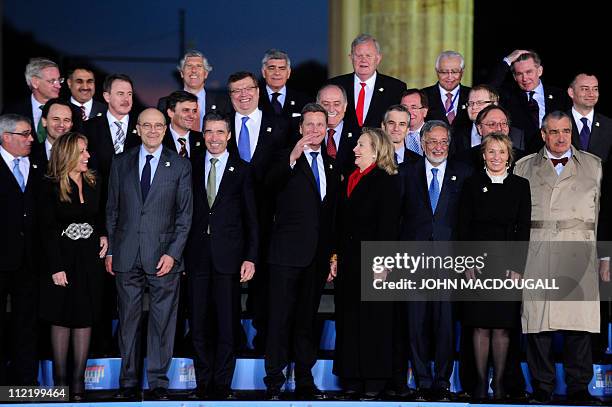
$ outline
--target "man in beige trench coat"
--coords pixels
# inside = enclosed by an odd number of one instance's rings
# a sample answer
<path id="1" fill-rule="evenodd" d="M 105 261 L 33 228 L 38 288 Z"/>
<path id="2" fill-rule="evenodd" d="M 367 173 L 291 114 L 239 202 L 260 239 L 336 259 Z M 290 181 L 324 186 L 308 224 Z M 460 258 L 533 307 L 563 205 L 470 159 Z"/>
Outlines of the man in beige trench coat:
<path id="1" fill-rule="evenodd" d="M 570 116 L 557 110 L 544 117 L 541 133 L 545 146 L 538 152 L 517 161 L 514 173 L 530 180 L 532 200 L 532 222 L 530 251 L 524 277 L 560 277 L 558 273 L 563 273 L 567 282 L 569 277 L 577 284 L 570 294 L 575 295 L 580 289 L 580 299 L 559 301 L 539 296 L 536 300 L 524 291 L 522 318 L 522 328 L 528 339 L 527 358 L 534 390 L 531 402 L 544 403 L 550 402 L 555 385 L 555 365 L 552 356 L 552 333 L 561 330 L 564 334 L 564 366 L 568 400 L 579 402 L 594 402 L 588 391 L 588 385 L 593 375 L 590 333 L 599 332 L 600 326 L 598 279 L 598 268 L 604 279 L 609 279 L 609 260 L 598 260 L 595 245 L 602 172 L 600 158 L 571 146 L 572 125 Z M 592 242 L 593 244 L 576 244 L 567 242 Z M 581 256 L 576 256 L 575 250 L 581 250 Z"/>

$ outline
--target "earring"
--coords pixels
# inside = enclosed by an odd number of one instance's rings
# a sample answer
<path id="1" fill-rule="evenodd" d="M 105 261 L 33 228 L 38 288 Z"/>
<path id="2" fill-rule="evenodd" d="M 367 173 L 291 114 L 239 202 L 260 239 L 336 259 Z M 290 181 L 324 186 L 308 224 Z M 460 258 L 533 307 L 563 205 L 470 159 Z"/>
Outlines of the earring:
<path id="1" fill-rule="evenodd" d="M 508 161 L 506 161 L 506 168 L 509 168 L 510 166 L 510 165 Z"/>

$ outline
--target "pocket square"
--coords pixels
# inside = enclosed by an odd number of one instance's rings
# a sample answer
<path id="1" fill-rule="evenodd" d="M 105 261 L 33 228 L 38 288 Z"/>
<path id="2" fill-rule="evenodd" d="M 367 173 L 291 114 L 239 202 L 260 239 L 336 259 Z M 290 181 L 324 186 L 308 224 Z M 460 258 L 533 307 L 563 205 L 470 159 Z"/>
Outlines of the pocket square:
<path id="1" fill-rule="evenodd" d="M 299 117 L 302 115 L 299 113 L 292 113 L 292 117 Z"/>

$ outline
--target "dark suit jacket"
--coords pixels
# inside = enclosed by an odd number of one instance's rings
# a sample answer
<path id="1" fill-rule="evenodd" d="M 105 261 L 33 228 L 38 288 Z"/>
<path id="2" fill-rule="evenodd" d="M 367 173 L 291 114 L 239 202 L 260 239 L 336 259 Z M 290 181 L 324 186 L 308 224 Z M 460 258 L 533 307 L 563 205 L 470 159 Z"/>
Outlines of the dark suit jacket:
<path id="1" fill-rule="evenodd" d="M 439 83 L 433 85 L 422 89 L 428 99 L 429 104 L 428 113 L 425 119 L 426 121 L 433 120 L 440 120 L 449 124 L 446 114 L 446 110 L 443 102 L 440 96 Z M 453 122 L 453 128 L 454 128 L 462 123 L 471 123 L 467 114 L 467 104 L 469 93 L 472 88 L 462 85 L 460 85 L 458 100 L 454 102 L 457 104 L 457 111 L 456 116 Z"/>
<path id="2" fill-rule="evenodd" d="M 527 93 L 519 88 L 514 80 L 508 84 L 504 84 L 504 80 L 510 71 L 510 67 L 502 60 L 494 70 L 492 75 L 491 84 L 498 89 L 500 96 L 500 104 L 506 108 L 510 113 L 512 124 L 525 132 L 525 137 L 526 153 L 538 152 L 544 144 L 541 135 L 539 127 L 534 124 L 529 111 Z M 567 111 L 570 106 L 569 99 L 565 91 L 555 87 L 547 85 L 543 83 L 545 98 L 545 114 L 549 113 L 553 111 Z"/>
<path id="3" fill-rule="evenodd" d="M 129 272 L 132 268 L 139 252 L 143 268 L 147 274 L 156 274 L 156 266 L 162 255 L 166 254 L 174 258 L 175 262 L 171 272 L 181 272 L 184 268 L 182 257 L 192 220 L 192 200 L 191 167 L 189 161 L 179 156 L 172 151 L 164 147 L 145 202 L 142 201 L 138 164 L 140 148 L 134 148 L 119 156 L 113 161 L 111 172 L 106 210 L 106 221 L 109 243 L 108 255 L 113 255 L 113 270 L 117 272 Z"/>
<path id="4" fill-rule="evenodd" d="M 587 151 L 601 158 L 603 162 L 608 161 L 612 152 L 612 119 L 597 112 L 594 112 L 593 121 L 591 128 L 591 133 L 588 146 Z M 577 149 L 581 149 L 579 132 L 570 109 L 567 113 L 572 120 L 572 143 Z"/>
<path id="5" fill-rule="evenodd" d="M 403 218 L 400 236 L 401 240 L 414 241 L 445 241 L 456 240 L 456 228 L 458 220 L 458 205 L 461 191 L 464 181 L 471 175 L 472 169 L 464 163 L 448 160 L 435 213 L 432 210 L 429 197 L 427 179 L 425 171 L 425 157 L 416 161 L 412 161 L 401 167 L 401 172 L 404 194 L 402 213 Z"/>
<path id="6" fill-rule="evenodd" d="M 107 105 L 106 104 L 101 102 L 94 99 L 92 104 L 92 108 L 89 115 L 88 120 L 93 118 L 95 117 L 102 116 L 106 113 L 107 109 Z M 72 105 L 75 106 L 78 110 L 80 114 L 81 111 L 80 106 L 75 104 Z M 71 104 L 72 103 L 69 96 L 68 100 Z"/>
<path id="7" fill-rule="evenodd" d="M 48 165 L 48 160 L 45 148 L 45 143 L 33 143 L 32 146 L 31 152 L 29 157 L 32 162 L 38 165 L 41 170 L 43 174 L 45 173 Z"/>
<path id="8" fill-rule="evenodd" d="M 38 246 L 37 237 L 38 235 L 36 205 L 44 169 L 31 159 L 28 178 L 25 191 L 22 192 L 10 168 L 6 164 L 3 159 L 0 159 L 0 212 L 3 216 L 3 242 L 0 246 L 0 271 L 13 271 L 26 266 L 31 269 L 33 268 Z"/>
<path id="9" fill-rule="evenodd" d="M 29 119 L 32 126 L 32 131 L 35 132 L 36 123 L 33 123 L 32 107 L 31 100 L 31 92 L 26 99 L 22 99 L 21 101 L 7 105 L 3 109 L 2 114 L 11 113 L 18 114 L 23 116 Z M 36 137 L 34 137 L 34 138 L 36 142 Z"/>
<path id="10" fill-rule="evenodd" d="M 193 161 L 202 157 L 206 150 L 202 131 L 201 132 L 190 130 L 189 133 L 189 148 L 188 155 L 189 159 L 193 162 Z M 176 145 L 174 142 L 170 129 L 170 125 L 168 125 L 163 141 L 164 146 L 179 153 L 180 149 L 177 149 Z"/>
<path id="11" fill-rule="evenodd" d="M 302 93 L 287 87 L 286 92 L 285 102 L 279 119 L 282 118 L 284 125 L 288 130 L 288 134 L 299 134 L 299 125 L 302 108 L 308 103 L 314 101 Z M 273 117 L 277 117 L 272 107 L 267 91 L 265 82 L 259 85 L 259 109 Z"/>
<path id="12" fill-rule="evenodd" d="M 451 141 L 450 151 L 449 155 L 453 156 L 471 148 L 471 139 L 472 121 L 468 123 L 462 123 L 459 127 L 454 128 Z M 524 151 L 525 147 L 525 135 L 523 130 L 512 126 L 509 131 L 509 135 L 514 149 Z"/>
<path id="13" fill-rule="evenodd" d="M 361 133 L 360 127 L 350 128 L 346 121 L 344 121 L 342 131 L 340 138 L 339 146 L 337 146 L 337 152 L 335 160 L 337 166 L 343 175 L 350 175 L 355 168 L 355 163 L 354 165 L 355 158 L 353 150 Z"/>
<path id="14" fill-rule="evenodd" d="M 415 161 L 420 159 L 422 156 L 405 147 L 404 150 L 403 162 Z"/>
<path id="15" fill-rule="evenodd" d="M 192 160 L 193 166 L 192 182 L 194 194 L 193 205 L 194 209 L 192 226 L 185 253 L 186 264 L 188 272 L 195 267 L 206 267 L 207 261 L 202 262 L 202 248 L 205 243 L 208 228 L 210 227 L 210 239 L 212 262 L 216 271 L 225 274 L 237 274 L 243 261 L 257 262 L 259 235 L 255 199 L 251 169 L 248 164 L 230 153 L 213 206 L 209 207 L 205 185 L 205 155 L 199 156 L 198 160 Z"/>
<path id="16" fill-rule="evenodd" d="M 392 77 L 377 73 L 374 90 L 369 108 L 363 124 L 364 127 L 380 127 L 385 113 L 389 106 L 400 103 L 402 91 L 406 90 L 406 85 L 404 82 Z M 354 73 L 350 73 L 332 78 L 328 82 L 343 87 L 347 94 L 348 104 L 344 120 L 346 126 L 347 122 L 350 128 L 359 128 L 355 110 L 356 96 L 354 93 Z"/>
<path id="17" fill-rule="evenodd" d="M 229 101 L 226 95 L 216 94 L 206 90 L 205 99 L 205 106 L 206 114 L 212 111 L 225 115 L 229 114 L 231 110 Z M 161 111 L 166 118 L 167 123 L 170 123 L 170 119 L 167 113 L 167 101 L 168 97 L 166 96 L 159 99 L 157 105 L 157 109 Z"/>
<path id="18" fill-rule="evenodd" d="M 332 248 L 332 236 L 335 210 L 340 179 L 340 174 L 333 160 L 327 157 L 322 147 L 323 158 L 327 185 L 325 197 L 322 202 L 320 196 L 312 170 L 303 153 L 292 169 L 289 164 L 290 149 L 280 153 L 274 161 L 274 165 L 267 177 L 267 183 L 277 189 L 275 210 L 270 241 L 268 263 L 277 265 L 295 267 L 305 267 L 309 265 L 316 259 L 320 260 L 330 256 Z"/>

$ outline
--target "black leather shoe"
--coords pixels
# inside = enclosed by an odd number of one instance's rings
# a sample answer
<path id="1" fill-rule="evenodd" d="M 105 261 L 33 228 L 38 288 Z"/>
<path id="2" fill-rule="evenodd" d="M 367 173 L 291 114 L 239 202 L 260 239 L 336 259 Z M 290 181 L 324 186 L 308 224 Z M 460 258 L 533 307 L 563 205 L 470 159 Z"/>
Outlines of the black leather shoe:
<path id="1" fill-rule="evenodd" d="M 411 399 L 412 394 L 412 390 L 408 387 L 404 385 L 404 388 L 398 388 L 398 387 L 386 389 L 383 394 L 383 398 L 386 400 L 395 401 L 405 401 Z"/>
<path id="2" fill-rule="evenodd" d="M 153 400 L 162 401 L 166 401 L 170 400 L 167 389 L 162 387 L 157 387 L 151 391 L 151 397 Z"/>
<path id="3" fill-rule="evenodd" d="M 209 399 L 209 396 L 204 386 L 198 386 L 197 388 L 192 390 L 188 395 L 188 399 L 193 400 L 205 400 Z"/>
<path id="4" fill-rule="evenodd" d="M 447 389 L 441 388 L 442 389 L 437 389 L 434 393 L 433 397 L 434 401 L 445 402 L 449 402 L 453 399 L 452 398 L 451 392 Z"/>
<path id="5" fill-rule="evenodd" d="M 542 390 L 535 390 L 531 395 L 529 399 L 529 404 L 547 404 L 551 402 L 551 397 L 550 393 L 548 393 Z"/>
<path id="6" fill-rule="evenodd" d="M 118 392 L 113 395 L 113 398 L 117 400 L 135 400 L 137 397 L 137 391 L 135 387 L 121 387 Z"/>
<path id="7" fill-rule="evenodd" d="M 265 395 L 265 399 L 269 401 L 278 401 L 280 400 L 281 392 L 279 388 L 268 388 L 266 391 Z"/>
<path id="8" fill-rule="evenodd" d="M 341 401 L 355 401 L 359 400 L 360 394 L 360 393 L 354 390 L 345 390 L 341 392 L 336 394 L 332 397 L 336 400 Z"/>
<path id="9" fill-rule="evenodd" d="M 327 394 L 318 389 L 316 386 L 312 385 L 313 386 L 305 386 L 297 387 L 294 394 L 296 399 L 301 400 L 326 400 L 329 398 Z"/>
<path id="10" fill-rule="evenodd" d="M 364 392 L 366 393 L 362 393 L 359 398 L 360 401 L 374 401 L 382 399 L 380 398 L 381 394 L 378 392 Z"/>
<path id="11" fill-rule="evenodd" d="M 417 388 L 414 395 L 414 401 L 419 402 L 427 402 L 432 400 L 431 397 L 431 393 L 430 389 L 423 389 Z"/>

